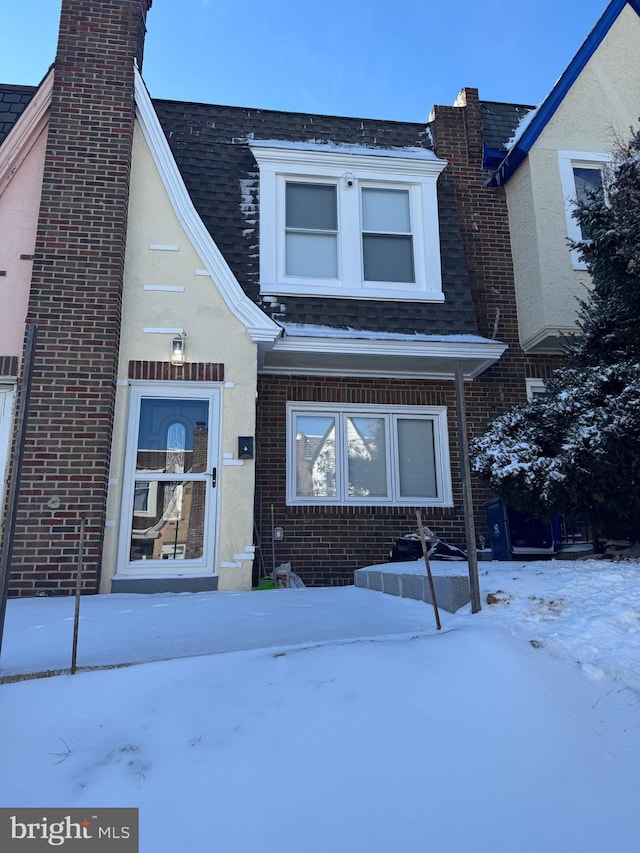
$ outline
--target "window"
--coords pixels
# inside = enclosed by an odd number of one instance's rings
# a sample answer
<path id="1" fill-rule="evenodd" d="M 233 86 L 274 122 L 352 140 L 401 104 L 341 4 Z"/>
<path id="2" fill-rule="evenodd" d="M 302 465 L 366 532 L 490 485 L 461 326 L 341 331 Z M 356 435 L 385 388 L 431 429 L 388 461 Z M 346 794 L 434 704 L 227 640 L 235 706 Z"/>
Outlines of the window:
<path id="1" fill-rule="evenodd" d="M 527 400 L 531 402 L 544 396 L 547 392 L 544 384 L 544 380 L 539 378 L 526 378 L 526 390 Z"/>
<path id="2" fill-rule="evenodd" d="M 365 281 L 380 281 L 415 282 L 413 243 L 411 226 L 409 190 L 363 187 L 362 192 L 362 228 L 363 272 Z"/>
<path id="3" fill-rule="evenodd" d="M 562 190 L 565 203 L 565 209 L 568 237 L 574 241 L 589 240 L 589 235 L 584 233 L 574 216 L 576 201 L 586 201 L 590 192 L 594 190 L 603 189 L 603 171 L 610 159 L 610 155 L 579 152 L 559 151 L 559 166 Z M 585 264 L 580 260 L 578 251 L 571 250 L 572 265 L 574 269 L 585 269 Z"/>
<path id="4" fill-rule="evenodd" d="M 381 407 L 349 405 L 335 406 L 289 403 L 288 408 L 288 457 L 287 488 L 289 504 L 452 505 L 449 467 L 446 408 L 442 407 Z"/>
<path id="5" fill-rule="evenodd" d="M 260 166 L 260 282 L 261 295 L 307 295 L 401 300 L 444 301 L 441 279 L 436 181 L 446 164 L 426 149 L 384 151 L 350 147 L 348 153 L 338 146 L 306 143 L 255 141 L 250 146 Z"/>
<path id="6" fill-rule="evenodd" d="M 285 217 L 285 275 L 318 278 L 337 278 L 337 234 L 338 236 L 336 189 L 335 185 L 286 182 Z"/>

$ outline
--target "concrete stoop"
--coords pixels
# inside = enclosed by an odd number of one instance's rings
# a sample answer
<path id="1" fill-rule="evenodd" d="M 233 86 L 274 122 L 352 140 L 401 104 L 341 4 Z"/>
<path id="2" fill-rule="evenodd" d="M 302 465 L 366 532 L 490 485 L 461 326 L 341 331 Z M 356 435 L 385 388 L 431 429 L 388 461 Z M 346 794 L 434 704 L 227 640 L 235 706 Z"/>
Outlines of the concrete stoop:
<path id="1" fill-rule="evenodd" d="M 433 604 L 426 570 L 423 574 L 416 572 L 385 571 L 385 566 L 379 567 L 367 567 L 354 571 L 355 586 L 398 596 L 422 601 Z M 452 613 L 470 602 L 470 589 L 468 574 L 438 574 L 432 565 L 433 584 L 438 607 Z M 466 562 L 460 565 L 466 567 Z"/>

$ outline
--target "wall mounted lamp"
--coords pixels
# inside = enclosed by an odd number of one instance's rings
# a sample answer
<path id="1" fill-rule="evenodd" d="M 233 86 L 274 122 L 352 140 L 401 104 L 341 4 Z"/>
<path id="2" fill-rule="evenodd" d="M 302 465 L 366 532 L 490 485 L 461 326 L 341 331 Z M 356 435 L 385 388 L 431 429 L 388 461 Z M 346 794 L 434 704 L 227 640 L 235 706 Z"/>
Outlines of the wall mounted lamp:
<path id="1" fill-rule="evenodd" d="M 174 337 L 171 342 L 171 364 L 173 365 L 182 366 L 185 361 L 185 341 L 186 335 L 183 331 L 179 336 Z"/>

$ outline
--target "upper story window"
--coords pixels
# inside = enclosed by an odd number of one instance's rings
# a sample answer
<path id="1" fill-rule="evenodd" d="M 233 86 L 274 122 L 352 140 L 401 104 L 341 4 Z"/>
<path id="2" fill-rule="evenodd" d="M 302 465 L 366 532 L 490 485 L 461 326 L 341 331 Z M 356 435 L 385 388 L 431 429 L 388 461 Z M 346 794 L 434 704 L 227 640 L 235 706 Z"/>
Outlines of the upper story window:
<path id="1" fill-rule="evenodd" d="M 559 151 L 559 168 L 567 222 L 567 233 L 569 238 L 574 241 L 581 241 L 588 240 L 589 236 L 580 226 L 574 216 L 576 202 L 582 202 L 587 200 L 590 192 L 603 188 L 603 171 L 611 159 L 610 155 L 583 152 Z M 575 270 L 587 268 L 576 250 L 571 250 L 572 265 Z"/>
<path id="2" fill-rule="evenodd" d="M 300 294 L 324 296 L 422 301 L 444 301 L 442 290 L 436 184 L 438 176 L 446 164 L 426 149 L 380 150 L 306 143 L 260 142 L 250 144 L 260 168 L 260 274 L 261 294 Z"/>

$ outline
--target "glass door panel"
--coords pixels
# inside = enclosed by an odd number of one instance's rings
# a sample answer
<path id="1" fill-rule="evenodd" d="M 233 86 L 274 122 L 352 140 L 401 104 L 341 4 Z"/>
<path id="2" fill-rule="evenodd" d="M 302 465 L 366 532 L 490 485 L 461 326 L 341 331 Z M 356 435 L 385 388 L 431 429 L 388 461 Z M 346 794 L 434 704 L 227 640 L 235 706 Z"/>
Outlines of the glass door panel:
<path id="1" fill-rule="evenodd" d="M 131 453 L 127 526 L 126 558 L 129 566 L 141 569 L 146 561 L 154 561 L 148 571 L 171 571 L 169 560 L 193 561 L 192 571 L 204 563 L 215 519 L 216 479 L 214 471 L 217 449 L 211 445 L 217 428 L 210 430 L 210 424 L 217 424 L 217 392 L 195 393 L 191 391 L 183 398 L 175 391 L 169 390 L 164 397 L 154 397 L 136 389 L 132 393 L 132 402 L 139 398 L 139 405 L 131 408 L 137 415 Z"/>

